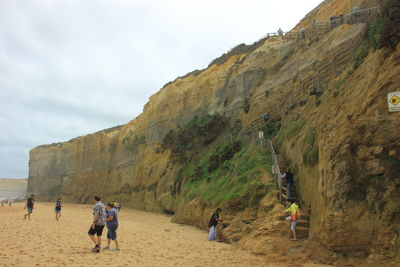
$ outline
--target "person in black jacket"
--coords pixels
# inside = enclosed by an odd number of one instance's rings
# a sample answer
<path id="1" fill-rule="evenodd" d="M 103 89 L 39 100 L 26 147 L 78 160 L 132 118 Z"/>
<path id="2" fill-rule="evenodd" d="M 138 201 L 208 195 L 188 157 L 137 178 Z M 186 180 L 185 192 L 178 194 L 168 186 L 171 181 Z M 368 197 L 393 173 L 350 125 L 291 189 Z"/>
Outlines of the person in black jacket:
<path id="1" fill-rule="evenodd" d="M 208 225 L 209 229 L 209 241 L 213 241 L 216 240 L 216 227 L 218 223 L 218 222 L 222 222 L 224 220 L 219 218 L 219 213 L 221 212 L 221 208 L 217 208 L 217 210 L 212 214 Z"/>
<path id="2" fill-rule="evenodd" d="M 287 198 L 290 198 L 291 196 L 292 191 L 294 186 L 294 181 L 293 174 L 291 172 L 290 168 L 287 168 L 285 172 L 282 177 L 284 177 L 286 181 L 287 194 Z"/>

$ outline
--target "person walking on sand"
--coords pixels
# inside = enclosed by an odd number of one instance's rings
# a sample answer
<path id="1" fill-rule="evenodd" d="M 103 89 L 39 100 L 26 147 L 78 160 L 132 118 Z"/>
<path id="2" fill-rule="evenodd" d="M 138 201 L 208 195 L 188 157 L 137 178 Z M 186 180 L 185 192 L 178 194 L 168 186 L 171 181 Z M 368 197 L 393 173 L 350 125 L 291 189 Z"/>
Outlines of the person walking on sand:
<path id="1" fill-rule="evenodd" d="M 106 221 L 106 210 L 104 205 L 101 201 L 101 199 L 99 196 L 95 196 L 94 199 L 96 203 L 93 207 L 93 221 L 91 226 L 88 232 L 88 235 L 95 245 L 95 246 L 92 250 L 92 252 L 96 253 L 100 253 L 101 239 L 102 234 Z"/>
<path id="2" fill-rule="evenodd" d="M 119 246 L 118 240 L 117 239 L 117 235 L 116 231 L 118 227 L 118 214 L 117 210 L 112 203 L 108 203 L 106 207 L 107 212 L 106 217 L 106 225 L 108 230 L 107 235 L 107 246 L 103 248 L 108 251 L 110 248 L 111 240 L 113 240 L 116 246 L 115 251 L 120 251 Z"/>
<path id="3" fill-rule="evenodd" d="M 287 209 L 283 211 L 286 212 L 287 212 L 291 215 L 285 218 L 286 221 L 290 221 L 291 223 L 291 224 L 290 228 L 293 235 L 292 241 L 296 241 L 297 240 L 296 233 L 296 228 L 298 220 L 300 217 L 299 209 L 297 204 L 296 204 L 294 199 L 287 199 L 287 203 L 291 206 Z"/>
<path id="4" fill-rule="evenodd" d="M 31 196 L 27 199 L 26 204 L 24 208 L 25 209 L 27 209 L 28 213 L 24 215 L 24 218 L 25 220 L 28 215 L 28 219 L 30 219 L 30 216 L 33 211 L 35 199 L 34 201 L 34 196 L 32 193 Z"/>
<path id="5" fill-rule="evenodd" d="M 58 221 L 61 216 L 62 198 L 60 197 L 58 198 L 57 199 L 57 200 L 55 204 L 55 211 L 54 209 L 55 215 L 55 219 Z"/>
<path id="6" fill-rule="evenodd" d="M 217 240 L 216 239 L 216 235 L 217 231 L 216 229 L 218 222 L 222 222 L 224 220 L 219 218 L 219 213 L 221 212 L 221 208 L 217 208 L 215 212 L 215 213 L 212 214 L 208 225 L 209 229 L 209 236 L 208 240 L 211 241 Z"/>

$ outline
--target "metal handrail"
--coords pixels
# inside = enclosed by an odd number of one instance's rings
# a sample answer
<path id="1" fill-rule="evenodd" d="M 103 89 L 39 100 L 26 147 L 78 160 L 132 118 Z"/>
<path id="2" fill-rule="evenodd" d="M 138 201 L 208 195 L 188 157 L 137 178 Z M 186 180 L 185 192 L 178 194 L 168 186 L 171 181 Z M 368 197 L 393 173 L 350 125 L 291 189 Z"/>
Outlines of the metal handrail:
<path id="1" fill-rule="evenodd" d="M 281 201 L 282 195 L 281 196 L 282 189 L 282 179 L 281 181 L 282 174 L 279 165 L 277 157 L 271 139 L 268 139 L 267 143 L 270 150 L 272 159 L 273 167 L 273 172 L 275 175 L 275 182 L 279 190 L 279 198 Z"/>

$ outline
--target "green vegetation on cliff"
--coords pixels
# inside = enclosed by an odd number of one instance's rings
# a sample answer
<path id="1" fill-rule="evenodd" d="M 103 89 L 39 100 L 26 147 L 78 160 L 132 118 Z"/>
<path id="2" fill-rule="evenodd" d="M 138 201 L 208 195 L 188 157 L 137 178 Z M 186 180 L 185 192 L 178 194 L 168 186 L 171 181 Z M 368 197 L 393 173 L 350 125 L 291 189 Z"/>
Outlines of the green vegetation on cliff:
<path id="1" fill-rule="evenodd" d="M 243 145 L 238 141 L 232 141 L 218 146 L 214 149 L 205 155 L 195 164 L 188 165 L 181 169 L 175 180 L 185 179 L 183 193 L 184 197 L 190 200 L 196 198 L 200 198 L 208 202 L 213 206 L 225 205 L 235 209 L 240 209 L 254 205 L 265 195 L 269 186 L 265 184 L 265 175 L 271 172 L 271 161 L 269 153 L 264 149 L 261 153 L 259 148 L 249 145 Z"/>
<path id="2" fill-rule="evenodd" d="M 298 120 L 288 123 L 288 124 L 281 127 L 279 131 L 276 135 L 276 144 L 279 148 L 282 145 L 285 139 L 291 140 L 292 139 L 299 134 L 300 131 L 304 126 L 306 122 L 307 121 L 302 120 Z"/>
<path id="3" fill-rule="evenodd" d="M 313 166 L 317 164 L 319 161 L 319 149 L 317 144 L 316 143 L 316 136 L 317 132 L 315 127 L 309 130 L 304 139 L 304 143 L 306 144 L 307 148 L 307 149 L 304 155 L 304 162 L 309 165 Z"/>
<path id="4" fill-rule="evenodd" d="M 179 127 L 175 130 L 170 130 L 166 136 L 162 139 L 162 147 L 165 149 L 170 149 L 172 152 L 172 156 L 179 161 L 183 162 L 190 158 L 195 151 L 202 148 L 204 146 L 211 144 L 222 132 L 227 126 L 229 122 L 227 117 L 216 114 L 211 115 L 207 114 L 204 114 L 199 116 L 195 116 L 191 121 L 182 127 Z"/>
<path id="5" fill-rule="evenodd" d="M 382 25 L 382 30 L 380 36 L 380 41 L 379 43 L 380 47 L 386 47 L 395 48 L 400 40 L 400 2 L 397 0 L 386 0 L 384 2 Z"/>

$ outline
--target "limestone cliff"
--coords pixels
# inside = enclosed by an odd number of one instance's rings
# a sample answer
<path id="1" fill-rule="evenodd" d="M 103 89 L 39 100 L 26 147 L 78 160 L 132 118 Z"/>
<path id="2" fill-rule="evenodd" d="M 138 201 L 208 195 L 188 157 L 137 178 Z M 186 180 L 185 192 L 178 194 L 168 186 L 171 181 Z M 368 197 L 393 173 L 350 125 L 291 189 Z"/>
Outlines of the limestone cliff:
<path id="1" fill-rule="evenodd" d="M 399 133 L 400 113 L 387 113 L 386 93 L 397 90 L 400 79 L 400 47 L 390 52 L 384 49 L 371 50 L 366 58 L 355 66 L 351 59 L 316 88 L 304 82 L 318 74 L 320 69 L 345 47 L 351 46 L 364 37 L 368 26 L 364 23 L 343 24 L 329 31 L 301 40 L 263 39 L 251 46 L 240 45 L 211 64 L 204 70 L 196 71 L 167 84 L 148 101 L 141 115 L 125 125 L 76 138 L 67 142 L 36 147 L 30 153 L 28 191 L 47 199 L 62 193 L 66 200 L 85 203 L 96 193 L 111 199 L 119 199 L 124 205 L 149 210 L 175 213 L 176 220 L 204 227 L 210 210 L 214 206 L 200 198 L 186 199 L 177 192 L 177 174 L 187 164 L 173 159 L 172 150 L 163 146 L 163 141 L 170 131 L 185 127 L 197 114 L 219 114 L 229 119 L 231 127 L 238 118 L 243 126 L 253 119 L 267 112 L 282 126 L 273 137 L 295 171 L 302 199 L 312 209 L 310 237 L 332 250 L 359 256 L 396 257 L 400 231 L 399 180 L 400 152 Z M 354 4 L 363 7 L 374 5 L 376 1 L 333 0 L 324 2 L 305 17 L 296 28 L 306 27 L 314 20 L 328 19 L 334 14 L 347 13 Z M 209 150 L 222 140 L 226 129 L 211 144 L 203 144 L 193 159 Z M 260 203 L 264 211 L 272 209 L 267 200 L 272 194 L 268 194 Z M 248 233 L 257 236 L 256 225 L 252 229 L 246 226 Z M 268 184 L 272 179 L 265 173 L 264 183 Z M 187 180 L 179 180 L 181 190 Z"/>

